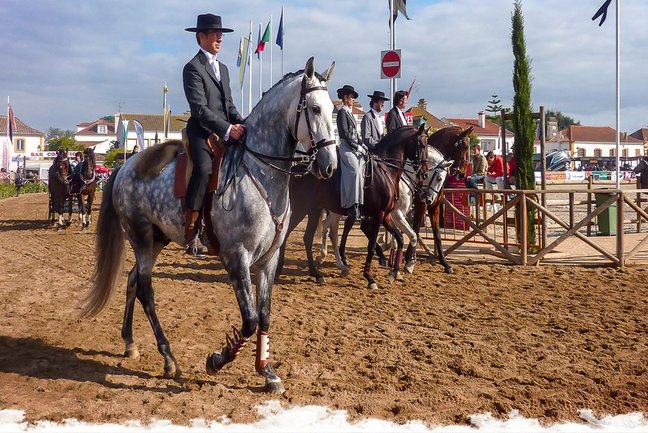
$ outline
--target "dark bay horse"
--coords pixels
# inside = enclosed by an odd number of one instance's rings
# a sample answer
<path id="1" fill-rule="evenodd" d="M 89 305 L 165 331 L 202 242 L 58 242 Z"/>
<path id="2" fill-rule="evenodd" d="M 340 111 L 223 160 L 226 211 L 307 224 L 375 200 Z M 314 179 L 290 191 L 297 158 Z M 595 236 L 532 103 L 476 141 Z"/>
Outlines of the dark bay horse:
<path id="1" fill-rule="evenodd" d="M 292 159 L 298 141 L 308 148 L 311 171 L 323 178 L 330 177 L 337 168 L 337 157 L 332 119 L 333 107 L 326 85 L 335 64 L 323 76 L 315 72 L 314 60 L 310 57 L 303 71 L 288 74 L 266 92 L 245 121 L 246 129 L 245 141 L 228 147 L 223 161 L 221 190 L 211 197 L 211 206 L 205 210 L 208 235 L 219 239 L 220 257 L 231 281 L 241 314 L 242 326 L 234 329 L 233 337 L 227 336 L 224 348 L 207 356 L 206 369 L 208 374 L 215 374 L 228 363 L 233 361 L 256 332 L 256 352 L 255 369 L 265 380 L 265 390 L 272 392 L 283 392 L 283 384 L 270 365 L 270 347 L 269 338 L 271 298 L 280 247 L 286 234 L 291 211 L 288 189 Z M 154 332 L 158 349 L 164 360 L 164 373 L 167 378 L 181 374 L 156 314 L 152 281 L 152 269 L 158 255 L 165 246 L 172 241 L 184 246 L 183 204 L 173 193 L 176 167 L 174 156 L 180 141 L 171 141 L 150 147 L 130 158 L 112 174 L 104 190 L 96 237 L 96 261 L 92 287 L 86 299 L 84 313 L 89 316 L 96 315 L 107 305 L 123 264 L 124 240 L 128 238 L 135 255 L 136 263 L 128 275 L 122 337 L 125 343 L 127 356 L 135 357 L 139 354 L 132 335 L 133 310 L 136 297 L 140 301 Z M 256 288 L 253 287 L 252 272 L 255 278 Z"/>
<path id="2" fill-rule="evenodd" d="M 451 168 L 451 175 L 464 174 L 469 160 L 470 140 L 470 135 L 473 129 L 472 127 L 465 129 L 453 126 L 440 129 L 433 133 L 428 139 L 428 144 L 440 151 L 446 160 L 453 160 L 454 162 Z M 434 239 L 434 249 L 436 254 L 446 273 L 454 273 L 453 269 L 446 260 L 442 245 L 440 234 L 440 224 L 441 206 L 443 202 L 444 194 L 442 189 L 433 203 L 429 203 L 419 198 L 414 198 L 414 218 L 412 227 L 417 235 L 420 233 L 420 229 L 424 222 L 426 214 L 430 217 Z"/>
<path id="3" fill-rule="evenodd" d="M 94 199 L 98 179 L 96 171 L 96 162 L 94 148 L 85 148 L 83 161 L 80 164 L 73 176 L 71 182 L 71 193 L 76 198 L 79 211 L 82 229 L 86 229 L 91 225 L 92 206 Z M 83 199 L 84 195 L 86 198 L 85 203 Z"/>
<path id="4" fill-rule="evenodd" d="M 424 127 L 416 128 L 408 126 L 397 129 L 383 138 L 377 145 L 375 150 L 369 154 L 368 169 L 369 176 L 365 183 L 363 213 L 364 217 L 361 227 L 368 239 L 368 251 L 363 274 L 370 288 L 377 288 L 370 267 L 379 227 L 383 225 L 396 239 L 402 256 L 403 239 L 401 234 L 395 226 L 390 213 L 395 208 L 398 195 L 399 182 L 406 159 L 426 165 L 420 169 L 427 172 L 427 135 Z M 290 183 L 290 196 L 293 212 L 288 229 L 289 234 L 308 215 L 308 223 L 303 237 L 308 261 L 309 275 L 315 277 L 318 283 L 324 283 L 324 278 L 315 265 L 312 250 L 313 240 L 322 210 L 326 209 L 341 215 L 346 215 L 346 211 L 341 207 L 340 186 L 340 173 L 332 178 L 323 182 L 310 176 L 292 179 Z M 397 278 L 400 265 L 399 257 L 390 271 L 390 278 Z M 282 271 L 285 246 L 285 240 L 281 250 L 281 255 L 278 273 Z M 355 220 L 348 218 L 344 226 L 351 228 Z M 345 252 L 341 250 L 342 257 Z"/>
<path id="5" fill-rule="evenodd" d="M 72 211 L 71 206 L 71 198 L 68 178 L 69 174 L 70 166 L 68 159 L 67 151 L 63 150 L 58 150 L 54 160 L 48 171 L 49 208 L 49 213 L 48 220 L 50 224 L 56 224 L 59 230 L 70 224 Z M 63 215 L 66 203 L 68 204 L 68 221 L 64 222 Z M 58 213 L 58 221 L 55 220 Z"/>

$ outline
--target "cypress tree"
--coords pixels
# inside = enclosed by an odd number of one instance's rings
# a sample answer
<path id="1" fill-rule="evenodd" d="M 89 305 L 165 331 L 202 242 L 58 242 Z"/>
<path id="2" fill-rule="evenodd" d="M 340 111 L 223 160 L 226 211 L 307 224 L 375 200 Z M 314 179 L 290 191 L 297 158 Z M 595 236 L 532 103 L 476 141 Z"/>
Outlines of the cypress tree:
<path id="1" fill-rule="evenodd" d="M 512 15 L 512 46 L 514 57 L 513 81 L 514 93 L 513 109 L 514 151 L 517 166 L 516 179 L 517 189 L 531 190 L 535 189 L 535 182 L 533 162 L 534 140 L 536 132 L 531 103 L 531 91 L 530 60 L 527 56 L 524 32 L 524 22 L 521 5 L 521 0 L 514 0 L 514 11 Z M 532 227 L 535 219 L 535 206 L 528 206 L 528 238 L 529 244 L 535 244 L 535 232 Z M 518 233 L 522 232 L 518 226 Z"/>

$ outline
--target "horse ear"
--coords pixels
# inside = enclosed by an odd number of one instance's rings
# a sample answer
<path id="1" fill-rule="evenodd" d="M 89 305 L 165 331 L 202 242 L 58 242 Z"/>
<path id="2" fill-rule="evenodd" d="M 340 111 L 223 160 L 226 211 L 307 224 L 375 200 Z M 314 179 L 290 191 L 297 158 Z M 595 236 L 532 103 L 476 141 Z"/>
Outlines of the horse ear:
<path id="1" fill-rule="evenodd" d="M 472 126 L 468 128 L 462 133 L 463 136 L 467 136 L 471 134 L 473 132 L 473 128 Z"/>
<path id="2" fill-rule="evenodd" d="M 443 163 L 442 163 L 444 168 L 448 168 L 452 166 L 454 164 L 454 160 L 448 160 Z"/>
<path id="3" fill-rule="evenodd" d="M 335 61 L 332 62 L 332 63 L 323 75 L 325 76 L 325 82 L 329 82 L 333 71 L 335 66 Z"/>
<path id="4" fill-rule="evenodd" d="M 311 57 L 306 61 L 305 72 L 306 76 L 310 79 L 314 76 L 314 59 L 315 58 Z"/>

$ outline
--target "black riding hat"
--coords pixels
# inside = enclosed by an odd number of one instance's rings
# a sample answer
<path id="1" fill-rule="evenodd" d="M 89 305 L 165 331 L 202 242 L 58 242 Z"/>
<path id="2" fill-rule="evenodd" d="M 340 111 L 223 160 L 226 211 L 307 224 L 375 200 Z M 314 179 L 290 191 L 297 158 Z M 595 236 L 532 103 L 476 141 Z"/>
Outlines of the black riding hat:
<path id="1" fill-rule="evenodd" d="M 358 94 L 355 90 L 353 86 L 349 85 L 345 85 L 341 88 L 337 90 L 337 94 L 338 98 L 342 98 L 344 96 L 348 94 L 353 95 L 354 99 L 357 99 L 359 95 Z"/>
<path id="2" fill-rule="evenodd" d="M 187 28 L 184 30 L 191 32 L 196 32 L 212 30 L 216 30 L 225 33 L 233 32 L 235 30 L 231 29 L 222 27 L 222 21 L 220 16 L 211 14 L 206 14 L 198 15 L 196 27 Z"/>
<path id="3" fill-rule="evenodd" d="M 376 90 L 375 89 L 372 95 L 366 95 L 369 97 L 373 100 L 377 100 L 380 99 L 385 101 L 389 101 L 389 98 L 386 98 L 384 92 Z"/>

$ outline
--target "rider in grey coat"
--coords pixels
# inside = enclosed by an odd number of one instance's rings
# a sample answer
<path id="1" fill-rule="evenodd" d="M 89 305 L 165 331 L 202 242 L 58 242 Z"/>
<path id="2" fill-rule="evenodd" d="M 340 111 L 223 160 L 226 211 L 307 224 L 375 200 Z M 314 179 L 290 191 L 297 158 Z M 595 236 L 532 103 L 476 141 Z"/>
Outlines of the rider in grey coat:
<path id="1" fill-rule="evenodd" d="M 336 120 L 340 144 L 341 193 L 341 205 L 347 212 L 348 216 L 354 219 L 360 218 L 360 206 L 363 202 L 363 178 L 364 166 L 367 149 L 362 143 L 357 129 L 355 117 L 352 113 L 353 102 L 359 95 L 352 86 L 346 85 L 337 90 L 337 95 L 342 101 L 342 106 L 338 111 Z"/>
<path id="2" fill-rule="evenodd" d="M 364 116 L 361 122 L 361 135 L 363 144 L 370 150 L 374 149 L 376 145 L 384 135 L 384 127 L 381 117 L 381 113 L 385 103 L 385 101 L 389 101 L 389 99 L 385 97 L 384 92 L 375 90 L 372 95 L 368 95 L 370 98 L 370 109 Z"/>

